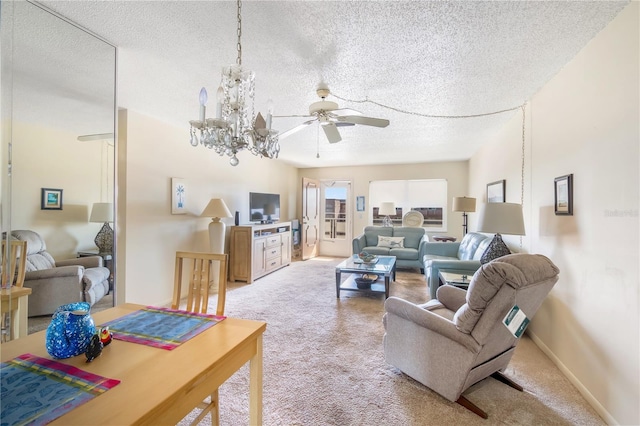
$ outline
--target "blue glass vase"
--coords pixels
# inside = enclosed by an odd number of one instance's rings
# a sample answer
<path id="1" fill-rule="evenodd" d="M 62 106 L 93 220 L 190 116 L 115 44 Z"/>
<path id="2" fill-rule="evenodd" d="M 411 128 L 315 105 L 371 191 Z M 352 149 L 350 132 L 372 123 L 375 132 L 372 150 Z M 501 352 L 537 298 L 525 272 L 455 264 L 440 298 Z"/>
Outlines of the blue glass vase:
<path id="1" fill-rule="evenodd" d="M 52 356 L 59 359 L 69 358 L 75 356 L 85 353 L 90 341 L 91 337 L 96 333 L 96 329 L 94 321 L 90 314 L 90 304 L 86 302 L 76 302 L 58 307 L 52 316 L 52 320 L 47 329 L 46 334 L 46 348 L 48 353 Z"/>

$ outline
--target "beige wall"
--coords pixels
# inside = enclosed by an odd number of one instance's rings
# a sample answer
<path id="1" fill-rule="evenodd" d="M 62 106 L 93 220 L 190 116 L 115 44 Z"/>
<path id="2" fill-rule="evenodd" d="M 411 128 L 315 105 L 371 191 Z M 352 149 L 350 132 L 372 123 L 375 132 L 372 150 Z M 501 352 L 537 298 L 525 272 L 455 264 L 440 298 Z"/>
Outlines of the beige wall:
<path id="1" fill-rule="evenodd" d="M 13 151 L 11 214 L 11 229 L 29 229 L 37 232 L 44 238 L 48 250 L 56 260 L 76 257 L 76 251 L 95 249 L 94 239 L 103 224 L 88 222 L 92 204 L 99 201 L 107 202 L 109 196 L 113 196 L 113 147 L 109 147 L 106 141 L 77 141 L 77 135 L 57 129 L 22 123 L 14 121 L 12 129 Z M 41 188 L 63 189 L 63 210 L 41 210 Z"/>
<path id="2" fill-rule="evenodd" d="M 557 75 L 537 93 L 527 107 L 526 171 L 524 205 L 527 235 L 522 241 L 525 251 L 547 255 L 557 264 L 561 272 L 559 281 L 536 316 L 529 330 L 535 340 L 610 424 L 640 424 L 639 405 L 639 270 L 639 116 L 639 3 L 633 2 Z M 520 202 L 521 115 L 516 115 L 491 144 L 484 147 L 471 159 L 469 177 L 471 195 L 480 197 L 486 182 L 507 178 L 507 201 Z M 570 173 L 574 174 L 574 216 L 554 216 L 553 178 Z"/>
<path id="3" fill-rule="evenodd" d="M 365 212 L 354 212 L 353 229 L 353 236 L 358 235 L 369 222 L 369 182 L 377 180 L 447 179 L 449 209 L 452 197 L 467 195 L 468 161 L 459 162 L 449 162 L 370 166 L 338 167 L 298 169 L 298 191 L 300 191 L 303 177 L 321 180 L 326 179 L 340 179 L 352 181 L 352 202 L 355 207 L 355 196 L 365 196 Z M 436 233 L 456 236 L 459 240 L 462 236 L 462 214 L 449 212 L 447 216 L 448 231 Z M 301 218 L 301 201 L 297 207 L 297 217 Z"/>
<path id="4" fill-rule="evenodd" d="M 208 237 L 208 224 L 211 219 L 198 217 L 211 198 L 223 198 L 232 214 L 239 210 L 241 222 L 248 222 L 248 193 L 252 191 L 277 193 L 281 194 L 282 221 L 294 216 L 295 204 L 289 195 L 296 194 L 297 170 L 276 160 L 261 159 L 246 152 L 239 153 L 240 164 L 235 167 L 230 166 L 228 157 L 222 157 L 202 147 L 194 148 L 189 143 L 188 124 L 183 128 L 174 127 L 132 111 L 124 111 L 119 114 L 119 176 L 118 257 L 117 261 L 119 285 L 118 289 L 127 302 L 153 304 L 169 303 L 172 295 L 175 252 L 179 250 L 207 251 L 209 246 Z M 171 215 L 171 177 L 186 179 L 186 199 L 188 214 Z M 229 226 L 234 225 L 234 217 L 223 220 Z M 120 293 L 117 300 L 121 301 L 123 297 Z"/>

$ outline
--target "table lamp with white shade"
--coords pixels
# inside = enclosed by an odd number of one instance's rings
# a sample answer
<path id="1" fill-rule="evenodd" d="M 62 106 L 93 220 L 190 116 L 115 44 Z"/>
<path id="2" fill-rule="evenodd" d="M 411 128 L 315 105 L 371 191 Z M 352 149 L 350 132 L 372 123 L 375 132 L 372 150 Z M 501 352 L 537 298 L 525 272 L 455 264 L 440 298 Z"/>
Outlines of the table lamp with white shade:
<path id="1" fill-rule="evenodd" d="M 383 219 L 383 226 L 388 227 L 393 227 L 392 221 L 390 217 L 392 215 L 396 216 L 396 210 L 394 202 L 382 202 L 380 206 L 378 214 L 381 216 L 385 216 Z"/>
<path id="2" fill-rule="evenodd" d="M 113 203 L 102 203 L 94 203 L 92 209 L 89 221 L 95 223 L 103 223 L 102 227 L 96 236 L 94 241 L 99 250 L 100 253 L 113 253 L 113 230 L 110 226 L 109 223 L 114 221 L 114 214 Z"/>
<path id="3" fill-rule="evenodd" d="M 494 237 L 487 249 L 480 259 L 483 264 L 502 256 L 510 254 L 510 251 L 502 239 L 501 234 L 514 235 L 525 235 L 525 231 L 522 208 L 522 204 L 512 203 L 486 203 L 480 213 L 478 231 L 486 233 L 495 233 Z"/>
<path id="4" fill-rule="evenodd" d="M 232 216 L 224 201 L 218 197 L 214 199 L 211 199 L 200 216 L 203 217 L 210 217 L 213 219 L 209 224 L 209 236 L 211 253 L 224 254 L 225 238 L 225 224 L 220 220 L 223 218 L 232 217 Z"/>

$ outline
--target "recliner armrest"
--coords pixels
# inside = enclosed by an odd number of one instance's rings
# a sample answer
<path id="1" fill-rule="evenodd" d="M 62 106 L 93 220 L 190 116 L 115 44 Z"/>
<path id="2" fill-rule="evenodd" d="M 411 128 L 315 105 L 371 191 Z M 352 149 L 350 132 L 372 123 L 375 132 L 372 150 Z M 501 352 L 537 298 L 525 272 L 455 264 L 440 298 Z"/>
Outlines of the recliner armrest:
<path id="1" fill-rule="evenodd" d="M 480 351 L 480 346 L 476 340 L 469 334 L 462 333 L 456 328 L 453 322 L 441 316 L 427 310 L 423 309 L 416 305 L 403 299 L 391 296 L 385 302 L 385 311 L 396 315 L 415 324 L 444 336 L 456 342 L 474 352 Z"/>
<path id="2" fill-rule="evenodd" d="M 85 268 L 100 267 L 104 266 L 102 256 L 90 256 L 56 261 L 56 265 L 57 267 L 73 265 L 79 265 L 85 267 Z"/>
<path id="3" fill-rule="evenodd" d="M 67 277 L 78 276 L 78 282 L 80 282 L 84 272 L 85 267 L 77 265 L 71 266 L 64 266 L 34 271 L 26 272 L 25 275 L 25 282 L 29 281 L 45 279 L 45 280 L 58 277 Z"/>
<path id="4" fill-rule="evenodd" d="M 437 289 L 437 300 L 448 309 L 455 312 L 462 306 L 466 303 L 466 297 L 467 291 L 463 289 L 449 285 L 441 286 Z"/>

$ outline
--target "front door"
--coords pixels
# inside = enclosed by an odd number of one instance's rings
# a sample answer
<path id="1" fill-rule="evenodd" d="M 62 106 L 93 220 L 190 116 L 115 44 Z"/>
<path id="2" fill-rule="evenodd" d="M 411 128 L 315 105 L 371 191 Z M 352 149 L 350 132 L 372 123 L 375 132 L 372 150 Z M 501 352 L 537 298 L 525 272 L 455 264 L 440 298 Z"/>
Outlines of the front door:
<path id="1" fill-rule="evenodd" d="M 305 260 L 318 256 L 320 213 L 319 205 L 320 203 L 320 181 L 307 178 L 303 178 L 302 199 L 302 225 L 301 232 L 302 254 L 302 259 Z"/>
<path id="2" fill-rule="evenodd" d="M 320 255 L 347 257 L 351 254 L 352 239 L 351 234 L 351 208 L 350 203 L 351 185 L 351 181 L 335 181 L 322 181 L 321 186 L 321 210 L 322 214 L 320 232 L 321 230 Z"/>

